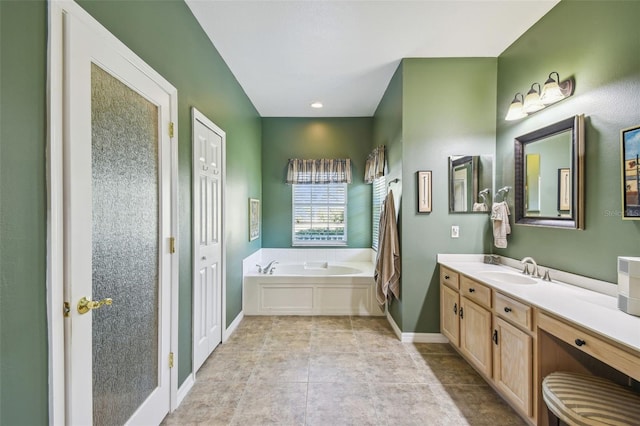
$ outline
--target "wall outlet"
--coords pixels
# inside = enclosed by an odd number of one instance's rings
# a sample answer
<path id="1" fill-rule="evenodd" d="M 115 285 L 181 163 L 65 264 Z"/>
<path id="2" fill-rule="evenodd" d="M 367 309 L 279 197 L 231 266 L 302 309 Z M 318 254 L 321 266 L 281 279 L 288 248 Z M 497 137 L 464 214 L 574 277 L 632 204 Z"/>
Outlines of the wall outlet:
<path id="1" fill-rule="evenodd" d="M 455 225 L 454 224 L 451 228 L 451 238 L 459 238 L 459 226 Z"/>

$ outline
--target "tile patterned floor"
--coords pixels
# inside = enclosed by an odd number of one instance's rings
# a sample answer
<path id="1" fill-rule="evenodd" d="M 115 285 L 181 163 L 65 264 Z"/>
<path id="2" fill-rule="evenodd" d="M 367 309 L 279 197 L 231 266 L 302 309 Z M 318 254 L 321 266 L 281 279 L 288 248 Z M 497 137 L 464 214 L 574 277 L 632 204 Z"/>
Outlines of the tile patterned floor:
<path id="1" fill-rule="evenodd" d="M 163 425 L 310 425 L 327 426 L 350 425 L 358 426 L 373 425 L 407 426 L 412 425 L 525 425 L 523 421 L 448 344 L 404 344 L 398 341 L 385 318 L 357 317 L 245 317 L 236 331 L 226 343 L 218 347 L 197 373 L 196 383 L 178 409 L 164 420 Z"/>

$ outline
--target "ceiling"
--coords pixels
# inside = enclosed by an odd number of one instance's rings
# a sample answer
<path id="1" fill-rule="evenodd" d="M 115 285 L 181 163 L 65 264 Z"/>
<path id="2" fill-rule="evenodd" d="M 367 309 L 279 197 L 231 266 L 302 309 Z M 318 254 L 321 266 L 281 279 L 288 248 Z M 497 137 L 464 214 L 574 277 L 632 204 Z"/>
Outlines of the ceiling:
<path id="1" fill-rule="evenodd" d="M 188 6 L 219 52 L 262 117 L 339 117 L 372 116 L 401 59 L 423 57 L 497 57 L 560 0 L 412 0 L 371 1 L 363 0 L 258 0 L 185 0 Z M 309 104 L 316 101 L 324 103 L 323 109 L 312 109 Z"/>

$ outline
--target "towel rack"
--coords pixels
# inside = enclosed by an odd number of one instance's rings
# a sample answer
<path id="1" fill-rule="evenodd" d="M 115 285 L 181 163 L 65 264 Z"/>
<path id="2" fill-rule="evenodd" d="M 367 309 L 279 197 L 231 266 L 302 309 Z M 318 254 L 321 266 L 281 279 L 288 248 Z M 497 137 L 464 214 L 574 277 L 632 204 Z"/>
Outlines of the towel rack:
<path id="1" fill-rule="evenodd" d="M 490 191 L 490 189 L 489 188 L 485 188 L 478 193 L 479 197 L 482 198 L 482 199 L 485 204 L 487 204 L 487 198 Z"/>
<path id="2" fill-rule="evenodd" d="M 506 200 L 508 193 L 512 188 L 511 186 L 505 186 L 499 189 L 498 189 L 494 198 L 494 202 L 506 201 Z M 502 196 L 502 200 L 498 200 L 498 196 L 499 197 Z"/>

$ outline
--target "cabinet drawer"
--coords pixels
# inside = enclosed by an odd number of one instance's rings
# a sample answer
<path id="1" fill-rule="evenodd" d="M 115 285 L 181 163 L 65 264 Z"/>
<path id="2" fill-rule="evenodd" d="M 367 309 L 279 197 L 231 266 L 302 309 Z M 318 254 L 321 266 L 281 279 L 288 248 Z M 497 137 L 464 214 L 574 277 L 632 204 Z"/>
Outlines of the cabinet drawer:
<path id="1" fill-rule="evenodd" d="M 640 380 L 640 357 L 618 347 L 591 333 L 540 312 L 538 316 L 538 328 L 543 330 L 572 346 L 582 351 L 607 364 L 625 374 L 637 380 Z"/>
<path id="2" fill-rule="evenodd" d="M 530 331 L 532 327 L 532 316 L 531 307 L 495 291 L 494 296 L 494 308 L 496 313 L 514 324 L 523 326 Z"/>
<path id="3" fill-rule="evenodd" d="M 491 289 L 463 275 L 460 279 L 460 290 L 461 296 L 463 296 L 473 300 L 487 307 L 491 307 Z"/>
<path id="4" fill-rule="evenodd" d="M 457 290 L 459 289 L 459 274 L 441 265 L 440 266 L 440 279 L 441 283 L 445 284 Z"/>

